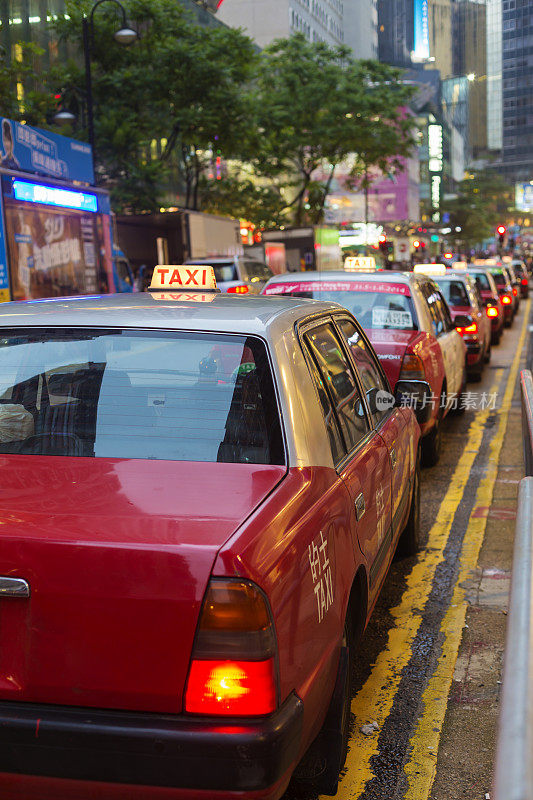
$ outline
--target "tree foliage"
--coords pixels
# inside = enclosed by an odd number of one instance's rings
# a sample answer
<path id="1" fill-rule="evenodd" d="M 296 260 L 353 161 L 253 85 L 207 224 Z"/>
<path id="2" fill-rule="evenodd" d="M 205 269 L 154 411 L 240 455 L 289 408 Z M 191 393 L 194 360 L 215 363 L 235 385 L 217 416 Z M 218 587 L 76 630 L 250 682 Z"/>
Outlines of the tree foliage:
<path id="1" fill-rule="evenodd" d="M 512 187 L 497 173 L 492 170 L 477 170 L 459 184 L 456 197 L 443 203 L 444 210 L 450 212 L 450 225 L 452 229 L 460 228 L 457 238 L 469 248 L 476 248 L 486 239 L 494 235 L 495 228 L 501 223 L 505 223 L 508 215 L 513 210 L 514 204 Z"/>
<path id="2" fill-rule="evenodd" d="M 4 51 L 0 48 L 0 115 L 18 121 L 23 121 L 29 124 L 39 126 L 47 126 L 50 114 L 55 107 L 56 102 L 51 91 L 42 86 L 42 77 L 38 69 L 38 58 L 43 55 L 44 51 L 33 43 L 19 42 L 18 53 L 14 59 L 8 60 Z"/>
<path id="3" fill-rule="evenodd" d="M 257 124 L 257 136 L 250 158 L 258 175 L 284 181 L 284 194 L 295 224 L 301 224 L 305 218 L 312 222 L 320 222 L 335 173 L 341 163 L 351 154 L 352 177 L 363 176 L 368 166 L 375 165 L 388 172 L 399 168 L 401 156 L 407 156 L 414 145 L 414 120 L 405 110 L 413 91 L 402 82 L 399 70 L 374 61 L 358 61 L 351 58 L 349 49 L 342 47 L 332 48 L 323 43 L 311 43 L 299 34 L 286 39 L 277 41 L 263 51 L 260 70 L 254 95 Z"/>
<path id="4" fill-rule="evenodd" d="M 243 89 L 254 73 L 255 51 L 251 40 L 239 31 L 225 28 L 206 28 L 194 23 L 182 6 L 172 0 L 129 0 L 126 6 L 129 23 L 139 32 L 139 40 L 127 48 L 114 42 L 113 35 L 120 23 L 114 4 L 101 5 L 94 16 L 94 36 L 92 50 L 92 77 L 97 165 L 100 180 L 112 189 L 115 202 L 119 207 L 136 211 L 156 209 L 160 203 L 160 195 L 172 163 L 177 161 L 186 185 L 188 205 L 196 206 L 199 179 L 206 162 L 206 153 L 218 149 L 228 158 L 238 153 L 240 136 L 248 118 Z M 59 35 L 81 45 L 82 16 L 90 12 L 93 2 L 68 0 L 66 18 L 59 19 L 56 24 Z M 85 88 L 83 68 L 70 63 L 62 73 L 62 89 L 83 97 Z M 162 142 L 164 147 L 153 150 L 151 142 Z"/>

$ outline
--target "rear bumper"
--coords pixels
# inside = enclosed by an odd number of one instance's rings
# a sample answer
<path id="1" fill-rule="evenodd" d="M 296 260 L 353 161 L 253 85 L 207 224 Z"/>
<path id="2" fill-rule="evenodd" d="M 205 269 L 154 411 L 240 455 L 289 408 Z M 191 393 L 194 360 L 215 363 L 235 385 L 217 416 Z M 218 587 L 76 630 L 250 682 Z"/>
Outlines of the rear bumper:
<path id="1" fill-rule="evenodd" d="M 293 767 L 299 752 L 303 718 L 303 702 L 292 694 L 277 711 L 268 717 L 244 721 L 236 718 L 221 719 L 99 711 L 88 709 L 0 702 L 0 773 L 12 773 L 93 782 L 141 785 L 148 787 L 174 787 L 186 790 L 241 792 L 260 793 L 280 782 Z"/>

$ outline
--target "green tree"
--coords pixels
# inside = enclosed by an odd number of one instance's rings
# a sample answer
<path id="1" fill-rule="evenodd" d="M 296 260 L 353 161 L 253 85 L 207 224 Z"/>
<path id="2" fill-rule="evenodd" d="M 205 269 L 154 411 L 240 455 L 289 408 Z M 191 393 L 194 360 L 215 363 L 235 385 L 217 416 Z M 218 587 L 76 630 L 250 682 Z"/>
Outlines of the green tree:
<path id="1" fill-rule="evenodd" d="M 501 223 L 506 223 L 507 217 L 514 208 L 513 188 L 497 173 L 492 170 L 477 170 L 459 184 L 456 197 L 443 203 L 443 210 L 450 212 L 450 226 L 454 229 L 458 227 L 462 229 L 456 237 L 469 249 L 481 245 L 482 241 L 494 235 L 495 228 Z"/>
<path id="2" fill-rule="evenodd" d="M 287 210 L 296 225 L 306 220 L 317 223 L 322 220 L 326 201 L 338 166 L 350 156 L 352 177 L 361 177 L 371 165 L 391 173 L 400 167 L 402 156 L 407 156 L 414 144 L 415 121 L 405 110 L 413 90 L 402 82 L 400 71 L 378 62 L 353 60 L 347 48 L 309 42 L 299 34 L 275 42 L 262 53 L 259 75 L 253 94 L 256 117 L 255 136 L 247 141 L 253 146 L 248 158 L 259 176 L 276 180 L 280 186 Z"/>
<path id="3" fill-rule="evenodd" d="M 127 48 L 114 43 L 113 35 L 118 23 L 116 10 L 112 4 L 101 5 L 94 17 L 94 35 L 92 67 L 96 152 L 99 180 L 111 189 L 115 207 L 121 210 L 141 211 L 159 209 L 165 182 L 177 163 L 186 184 L 186 206 L 198 208 L 200 175 L 219 150 L 226 157 L 237 155 L 249 125 L 246 87 L 253 74 L 256 56 L 252 41 L 238 30 L 198 26 L 175 0 L 130 0 L 126 4 L 128 20 L 139 32 L 139 41 Z M 90 11 L 92 3 L 68 1 L 66 16 L 55 23 L 61 37 L 81 43 L 82 17 Z M 84 73 L 81 66 L 70 63 L 55 75 L 66 97 L 84 98 Z M 76 135 L 86 136 L 85 131 L 74 131 Z"/>
<path id="4" fill-rule="evenodd" d="M 34 44 L 21 41 L 18 45 L 18 55 L 10 61 L 6 58 L 5 52 L 0 48 L 0 116 L 38 126 L 46 127 L 51 113 L 55 110 L 56 102 L 52 91 L 42 87 L 42 78 L 37 66 L 38 58 L 43 55 L 44 51 Z"/>

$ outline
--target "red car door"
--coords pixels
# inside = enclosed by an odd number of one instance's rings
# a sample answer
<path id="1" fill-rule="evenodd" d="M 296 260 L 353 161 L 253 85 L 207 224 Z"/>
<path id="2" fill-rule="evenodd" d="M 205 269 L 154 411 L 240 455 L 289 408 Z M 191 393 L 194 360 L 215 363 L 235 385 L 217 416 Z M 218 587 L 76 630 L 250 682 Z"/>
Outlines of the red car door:
<path id="1" fill-rule="evenodd" d="M 413 414 L 407 409 L 399 409 L 386 402 L 386 398 L 390 391 L 390 387 L 381 367 L 367 339 L 357 328 L 353 321 L 347 317 L 337 317 L 336 321 L 349 345 L 365 394 L 371 399 L 376 386 L 382 394 L 377 396 L 377 401 L 370 403 L 374 427 L 381 437 L 387 449 L 391 470 L 392 512 L 392 534 L 395 540 L 403 528 L 407 519 L 410 494 L 410 477 L 412 470 L 413 456 L 411 452 L 413 439 L 409 418 Z"/>
<path id="2" fill-rule="evenodd" d="M 350 493 L 355 513 L 354 522 L 356 527 L 358 544 L 366 562 L 370 587 L 370 601 L 372 605 L 390 558 L 392 537 L 391 472 L 389 452 L 381 436 L 372 429 L 372 421 L 362 397 L 360 387 L 341 336 L 331 323 L 321 323 L 306 333 L 305 340 L 319 369 L 335 410 L 345 454 L 337 468 Z"/>

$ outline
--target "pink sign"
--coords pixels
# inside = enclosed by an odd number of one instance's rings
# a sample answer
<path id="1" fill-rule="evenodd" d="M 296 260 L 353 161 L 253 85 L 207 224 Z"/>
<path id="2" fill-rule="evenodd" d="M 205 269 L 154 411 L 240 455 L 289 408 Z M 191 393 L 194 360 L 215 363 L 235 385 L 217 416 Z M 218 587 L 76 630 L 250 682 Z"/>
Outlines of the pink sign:
<path id="1" fill-rule="evenodd" d="M 270 295 L 281 294 L 291 294 L 294 292 L 306 292 L 323 291 L 340 292 L 344 291 L 355 292 L 365 292 L 391 294 L 400 294 L 406 296 L 410 296 L 410 291 L 408 286 L 404 284 L 389 283 L 383 282 L 370 282 L 334 281 L 318 281 L 296 282 L 288 283 L 272 284 L 265 289 L 264 294 Z"/>

